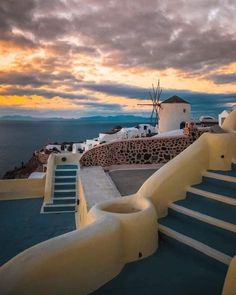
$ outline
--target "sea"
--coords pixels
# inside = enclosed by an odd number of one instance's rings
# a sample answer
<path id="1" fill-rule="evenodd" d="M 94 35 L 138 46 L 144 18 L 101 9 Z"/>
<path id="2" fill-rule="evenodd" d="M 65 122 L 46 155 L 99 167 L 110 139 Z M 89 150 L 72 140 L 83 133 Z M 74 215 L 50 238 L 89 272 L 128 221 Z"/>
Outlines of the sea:
<path id="1" fill-rule="evenodd" d="M 0 178 L 2 178 L 6 171 L 14 169 L 14 167 L 20 167 L 22 162 L 24 163 L 30 159 L 34 151 L 42 148 L 45 144 L 49 143 L 76 142 L 83 141 L 90 138 L 98 137 L 99 132 L 110 130 L 113 127 L 119 125 L 129 127 L 134 126 L 141 122 L 109 122 L 87 121 L 82 123 L 80 120 L 42 121 L 29 121 L 0 120 Z M 147 123 L 146 119 L 143 123 Z"/>

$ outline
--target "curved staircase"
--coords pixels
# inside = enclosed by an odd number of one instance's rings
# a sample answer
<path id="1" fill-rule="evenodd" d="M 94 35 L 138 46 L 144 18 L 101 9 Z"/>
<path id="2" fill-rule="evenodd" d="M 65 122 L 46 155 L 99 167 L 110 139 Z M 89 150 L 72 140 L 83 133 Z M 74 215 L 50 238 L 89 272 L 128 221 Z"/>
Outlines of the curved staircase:
<path id="1" fill-rule="evenodd" d="M 181 243 L 185 244 L 222 263 L 228 265 L 235 254 L 236 256 L 236 178 L 236 162 L 233 162 L 230 171 L 208 171 L 203 175 L 202 182 L 189 188 L 185 199 L 177 201 L 169 205 L 168 210 L 168 214 L 166 217 L 159 219 L 159 227 L 160 237 L 165 240 L 168 237 L 176 240 Z"/>

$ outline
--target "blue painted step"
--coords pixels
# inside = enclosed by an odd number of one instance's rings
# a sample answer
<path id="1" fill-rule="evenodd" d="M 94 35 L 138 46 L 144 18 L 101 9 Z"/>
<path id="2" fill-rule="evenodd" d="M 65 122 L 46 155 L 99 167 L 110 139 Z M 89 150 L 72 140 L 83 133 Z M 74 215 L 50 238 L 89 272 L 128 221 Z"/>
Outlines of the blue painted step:
<path id="1" fill-rule="evenodd" d="M 227 176 L 236 177 L 236 170 L 223 171 L 219 170 L 207 170 L 210 172 L 219 174 Z"/>
<path id="2" fill-rule="evenodd" d="M 210 199 L 201 196 L 193 193 L 187 192 L 187 196 L 186 199 L 175 202 L 175 204 L 185 207 L 192 210 L 197 211 L 204 214 L 236 225 L 236 206 L 231 205 L 220 202 Z"/>
<path id="3" fill-rule="evenodd" d="M 55 178 L 54 182 L 57 183 L 76 183 L 76 178 L 75 177 L 71 177 L 69 178 Z"/>
<path id="4" fill-rule="evenodd" d="M 221 181 L 216 179 L 212 180 L 211 183 L 207 183 L 205 177 L 205 182 L 192 186 L 192 187 L 217 194 L 218 194 L 232 198 L 236 198 L 236 193 L 235 188 L 232 187 L 232 182 Z M 218 183 L 226 183 L 223 185 L 218 185 Z"/>
<path id="5" fill-rule="evenodd" d="M 232 163 L 231 166 L 232 170 L 235 171 L 236 171 L 236 163 Z"/>
<path id="6" fill-rule="evenodd" d="M 54 198 L 69 197 L 75 197 L 76 195 L 77 194 L 73 191 L 69 192 L 54 192 Z"/>
<path id="7" fill-rule="evenodd" d="M 64 211 L 69 212 L 74 212 L 76 210 L 76 206 L 71 204 L 72 205 L 48 205 L 44 206 L 44 212 L 66 212 Z"/>
<path id="8" fill-rule="evenodd" d="M 56 170 L 55 172 L 55 176 L 76 176 L 77 172 L 78 171 L 72 171 L 60 170 Z"/>
<path id="9" fill-rule="evenodd" d="M 236 234 L 234 233 L 217 227 L 206 223 L 178 212 L 170 208 L 168 210 L 168 216 L 160 219 L 157 221 L 162 225 L 167 226 L 167 227 L 191 238 L 201 242 L 215 249 L 232 257 L 236 254 Z"/>
<path id="10" fill-rule="evenodd" d="M 234 190 L 232 191 L 236 192 L 236 183 L 213 178 L 205 176 L 203 176 L 202 180 L 202 184 L 207 185 L 211 187 L 212 186 L 216 187 L 222 190 L 222 193 L 224 189 L 226 191 L 229 190 Z"/>
<path id="11" fill-rule="evenodd" d="M 75 165 L 69 164 L 67 165 L 57 165 L 56 167 L 57 171 L 58 169 L 61 170 L 73 169 L 77 170 L 78 169 L 78 165 Z"/>
<path id="12" fill-rule="evenodd" d="M 67 184 L 57 185 L 58 184 L 54 185 L 54 190 L 75 190 L 76 186 L 75 184 Z"/>
<path id="13" fill-rule="evenodd" d="M 53 200 L 53 204 L 75 204 L 76 202 L 76 198 L 65 198 L 67 199 L 63 198 L 64 199 L 58 198 L 54 198 Z"/>

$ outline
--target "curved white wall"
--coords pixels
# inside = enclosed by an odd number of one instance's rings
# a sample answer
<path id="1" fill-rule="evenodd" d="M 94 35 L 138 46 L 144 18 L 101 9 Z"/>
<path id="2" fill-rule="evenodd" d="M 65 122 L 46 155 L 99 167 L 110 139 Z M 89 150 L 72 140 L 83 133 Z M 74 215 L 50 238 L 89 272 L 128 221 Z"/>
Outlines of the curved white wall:
<path id="1" fill-rule="evenodd" d="M 162 105 L 161 103 L 161 107 L 159 110 L 159 131 L 160 133 L 178 129 L 180 129 L 180 123 L 184 121 L 185 122 L 190 120 L 191 116 L 191 105 L 186 103 L 163 103 Z"/>

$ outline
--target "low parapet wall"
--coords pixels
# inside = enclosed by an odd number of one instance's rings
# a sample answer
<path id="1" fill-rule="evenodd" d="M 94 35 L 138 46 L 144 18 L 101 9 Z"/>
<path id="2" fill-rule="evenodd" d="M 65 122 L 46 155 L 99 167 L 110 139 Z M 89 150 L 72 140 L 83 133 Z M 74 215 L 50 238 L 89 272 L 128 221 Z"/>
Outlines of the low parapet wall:
<path id="1" fill-rule="evenodd" d="M 151 164 L 166 163 L 182 152 L 185 149 L 203 133 L 207 130 L 199 130 L 195 128 L 195 129 L 188 130 L 188 135 L 165 137 L 161 138 L 156 137 L 146 138 L 140 138 L 128 140 L 115 141 L 110 143 L 99 145 L 87 151 L 81 158 L 80 162 L 81 166 L 100 166 L 105 167 L 113 165 L 134 164 Z"/>
<path id="2" fill-rule="evenodd" d="M 80 161 L 82 166 L 100 166 L 104 167 L 113 165 L 132 164 L 144 164 L 163 163 L 167 162 L 185 149 L 190 143 L 190 138 L 186 136 L 177 136 L 179 137 L 161 138 L 147 138 L 117 141 L 111 143 L 100 145 L 86 152 L 82 157 Z"/>
<path id="3" fill-rule="evenodd" d="M 0 180 L 0 200 L 20 199 L 27 198 L 42 197 L 44 193 L 45 180 L 45 176 L 43 179 L 18 179 L 4 180 Z"/>
<path id="4" fill-rule="evenodd" d="M 86 167 L 80 170 L 79 175 L 79 200 L 80 200 L 78 217 L 79 223 L 79 227 L 86 225 L 86 220 L 88 212 L 92 207 L 98 203 L 110 200 L 114 200 L 116 198 L 121 196 L 119 192 L 110 178 L 104 171 L 102 167 Z"/>

